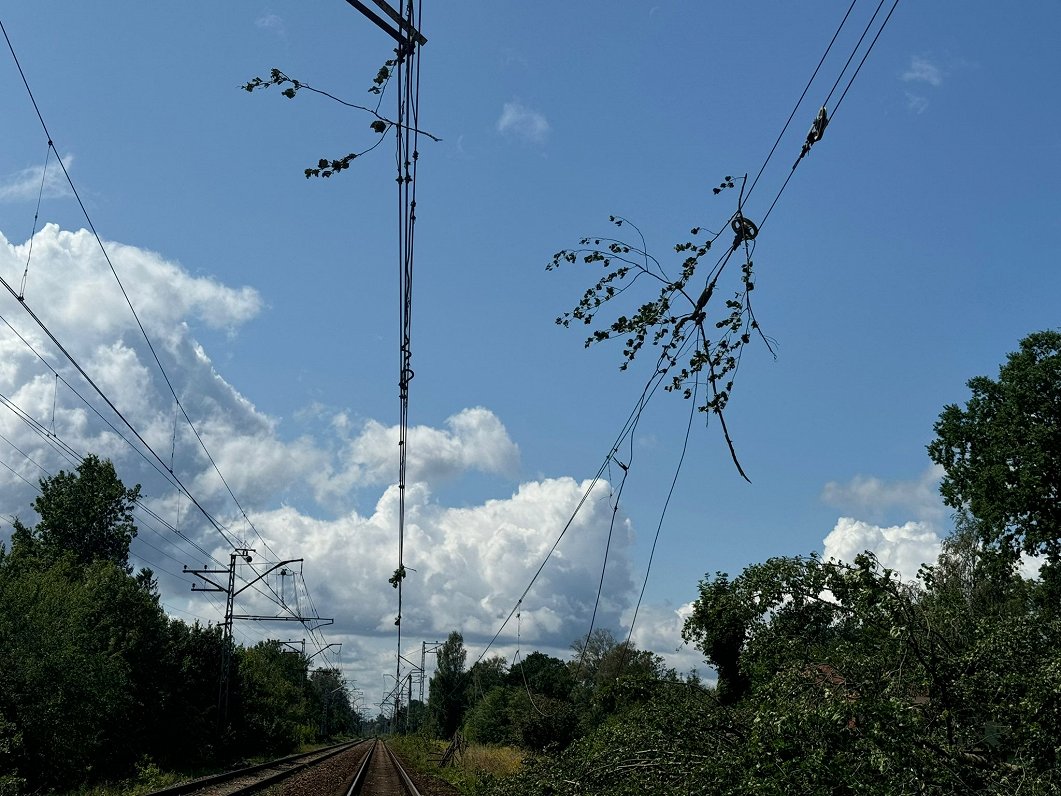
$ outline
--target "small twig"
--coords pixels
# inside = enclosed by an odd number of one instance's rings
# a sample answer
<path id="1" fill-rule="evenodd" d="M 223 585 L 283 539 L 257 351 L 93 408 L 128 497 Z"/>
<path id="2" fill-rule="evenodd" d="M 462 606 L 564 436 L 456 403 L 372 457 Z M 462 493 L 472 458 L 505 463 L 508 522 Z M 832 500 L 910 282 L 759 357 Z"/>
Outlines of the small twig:
<path id="1" fill-rule="evenodd" d="M 292 100 L 299 90 L 305 89 L 328 98 L 344 106 L 363 111 L 368 113 L 386 125 L 423 135 L 435 142 L 441 142 L 442 139 L 424 130 L 412 126 L 400 124 L 378 112 L 378 103 L 376 109 L 344 100 L 326 91 L 317 88 L 288 76 L 279 69 L 273 68 L 268 81 L 257 76 L 240 87 L 251 93 L 257 89 L 264 89 L 274 85 L 282 85 L 290 82 L 291 87 L 280 93 Z"/>

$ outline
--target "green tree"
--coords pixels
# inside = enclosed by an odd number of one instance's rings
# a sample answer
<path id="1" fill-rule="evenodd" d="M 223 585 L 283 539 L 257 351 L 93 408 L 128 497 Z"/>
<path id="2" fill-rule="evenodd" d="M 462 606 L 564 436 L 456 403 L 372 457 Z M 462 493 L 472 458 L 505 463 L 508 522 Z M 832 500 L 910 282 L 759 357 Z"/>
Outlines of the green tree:
<path id="1" fill-rule="evenodd" d="M 494 688 L 501 685 L 506 681 L 508 674 L 507 660 L 502 656 L 494 655 L 478 661 L 471 666 L 467 673 L 468 691 L 467 700 L 470 707 L 482 699 Z"/>
<path id="2" fill-rule="evenodd" d="M 517 689 L 510 687 L 496 686 L 490 690 L 470 708 L 466 715 L 464 729 L 471 740 L 480 743 L 496 745 L 506 745 L 518 743 L 511 719 L 508 705 Z"/>
<path id="3" fill-rule="evenodd" d="M 435 674 L 430 679 L 428 704 L 431 717 L 437 734 L 443 738 L 450 738 L 460 728 L 466 708 L 467 674 L 465 670 L 466 650 L 463 644 L 463 636 L 459 631 L 452 631 L 437 652 L 437 662 Z"/>
<path id="4" fill-rule="evenodd" d="M 89 455 L 74 473 L 63 472 L 41 482 L 41 493 L 33 505 L 41 520 L 31 529 L 15 519 L 11 554 L 0 555 L 0 698 L 0 718 L 16 728 L 6 753 L 32 787 L 49 787 L 125 774 L 140 755 L 152 751 L 153 723 L 162 707 L 163 689 L 158 677 L 159 663 L 165 656 L 165 616 L 160 606 L 152 572 L 145 570 L 135 577 L 128 575 L 128 546 L 136 532 L 130 513 L 140 488 L 125 489 L 110 463 Z"/>
<path id="5" fill-rule="evenodd" d="M 749 677 L 741 668 L 741 657 L 755 612 L 754 603 L 748 603 L 739 583 L 732 583 L 727 573 L 717 572 L 713 579 L 709 577 L 700 582 L 700 595 L 693 605 L 693 612 L 685 623 L 682 634 L 684 640 L 695 645 L 703 652 L 706 661 L 716 669 L 718 681 L 718 695 L 721 702 L 731 705 L 744 697 L 750 685 Z"/>
<path id="6" fill-rule="evenodd" d="M 649 651 L 639 650 L 626 641 L 618 642 L 610 630 L 600 628 L 572 643 L 573 658 L 568 665 L 574 684 L 571 695 L 584 732 L 597 726 L 610 716 L 628 708 L 631 704 L 645 698 L 661 680 L 677 676 L 665 668 L 663 659 Z"/>
<path id="7" fill-rule="evenodd" d="M 502 659 L 490 659 L 489 676 L 481 676 L 480 681 L 491 683 L 492 687 L 480 694 L 467 713 L 464 728 L 470 739 L 484 743 L 517 745 L 528 749 L 563 748 L 569 744 L 578 726 L 578 717 L 571 699 L 573 687 L 572 673 L 568 663 L 536 651 L 523 658 L 505 672 Z"/>
<path id="8" fill-rule="evenodd" d="M 534 651 L 526 656 L 509 670 L 508 683 L 514 686 L 524 686 L 532 692 L 544 695 L 552 699 L 569 700 L 574 684 L 572 672 L 567 663 L 558 658 L 552 657 L 538 651 Z"/>
<path id="9" fill-rule="evenodd" d="M 280 754 L 290 752 L 315 735 L 313 728 L 318 724 L 319 716 L 312 716 L 306 695 L 307 683 L 305 659 L 302 655 L 284 651 L 279 641 L 271 640 L 261 642 L 248 649 L 237 648 L 239 686 L 235 695 L 237 724 L 240 748 L 247 754 L 266 752 Z"/>
<path id="10" fill-rule="evenodd" d="M 145 685 L 156 650 L 154 632 L 162 622 L 156 599 L 142 590 L 112 562 L 97 561 L 85 571 L 65 557 L 47 568 L 11 567 L 9 561 L 0 574 L 0 698 L 0 715 L 8 715 L 21 737 L 23 753 L 18 770 L 34 788 L 67 785 L 125 773 L 138 755 L 147 751 L 142 731 L 148 720 Z"/>
<path id="11" fill-rule="evenodd" d="M 330 737 L 335 734 L 348 734 L 353 732 L 355 726 L 349 692 L 339 669 L 319 668 L 309 674 L 310 701 L 309 710 L 315 715 L 320 715 L 320 737 Z"/>
<path id="12" fill-rule="evenodd" d="M 553 699 L 543 694 L 536 694 L 523 687 L 509 688 L 510 696 L 507 709 L 511 738 L 519 745 L 530 750 L 562 749 L 568 746 L 579 731 L 580 722 L 576 706 L 569 700 Z"/>
<path id="13" fill-rule="evenodd" d="M 927 447 L 931 459 L 945 469 L 940 489 L 946 503 L 958 510 L 967 508 L 977 520 L 982 540 L 1011 552 L 1044 555 L 1052 568 L 1061 560 L 1061 332 L 1043 331 L 1027 336 L 1001 367 L 997 381 L 982 375 L 967 382 L 972 394 L 964 409 L 954 404 L 945 407 L 935 425 L 936 439 Z"/>
<path id="14" fill-rule="evenodd" d="M 61 471 L 54 476 L 40 480 L 40 494 L 35 500 L 33 506 L 39 516 L 39 522 L 31 529 L 16 519 L 12 538 L 13 552 L 35 552 L 50 558 L 70 553 L 78 564 L 85 565 L 97 560 L 111 561 L 128 570 L 129 547 L 137 532 L 131 512 L 139 497 L 140 484 L 128 490 L 118 478 L 112 462 L 89 454 L 78 466 L 76 472 Z"/>
<path id="15" fill-rule="evenodd" d="M 163 653 L 153 667 L 161 704 L 157 719 L 151 722 L 153 756 L 163 767 L 197 766 L 213 761 L 224 752 L 217 720 L 218 688 L 218 665 L 223 645 L 221 625 L 202 626 L 197 622 L 191 625 L 171 618 L 163 631 Z"/>

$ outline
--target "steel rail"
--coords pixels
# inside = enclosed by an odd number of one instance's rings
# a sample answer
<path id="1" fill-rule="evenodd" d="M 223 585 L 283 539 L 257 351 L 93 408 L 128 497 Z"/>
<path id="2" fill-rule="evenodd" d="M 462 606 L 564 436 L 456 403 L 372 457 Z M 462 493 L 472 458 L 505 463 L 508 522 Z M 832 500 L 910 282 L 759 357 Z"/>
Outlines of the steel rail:
<path id="1" fill-rule="evenodd" d="M 363 785 L 368 766 L 379 740 L 374 739 L 371 747 L 362 759 L 357 771 L 346 793 L 346 796 L 354 796 L 359 793 Z"/>
<path id="2" fill-rule="evenodd" d="M 408 792 L 409 796 L 421 796 L 419 791 L 392 751 L 384 743 L 383 747 Z"/>
<path id="3" fill-rule="evenodd" d="M 309 767 L 367 742 L 366 740 L 344 742 L 331 747 L 293 755 L 241 768 L 180 783 L 151 792 L 145 796 L 179 796 L 195 793 L 205 788 L 217 786 L 238 778 L 279 766 L 289 766 L 271 775 L 262 778 L 238 792 L 249 792 L 275 783 Z"/>
<path id="4" fill-rule="evenodd" d="M 382 740 L 376 739 L 372 747 L 363 759 L 355 776 L 346 792 L 346 796 L 357 796 L 362 793 L 368 768 L 372 757 L 380 747 L 385 751 L 387 758 L 408 796 L 422 796 L 420 792 L 394 754 Z"/>

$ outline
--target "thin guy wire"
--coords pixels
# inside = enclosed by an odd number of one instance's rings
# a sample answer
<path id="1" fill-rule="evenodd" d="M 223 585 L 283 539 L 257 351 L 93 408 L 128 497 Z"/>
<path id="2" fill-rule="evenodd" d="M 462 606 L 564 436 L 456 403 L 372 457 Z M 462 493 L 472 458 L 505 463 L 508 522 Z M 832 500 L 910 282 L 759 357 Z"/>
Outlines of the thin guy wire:
<path id="1" fill-rule="evenodd" d="M 694 383 L 692 402 L 681 452 L 657 525 L 647 564 L 643 583 L 631 620 L 627 638 L 626 649 L 629 650 L 642 601 L 645 594 L 664 520 L 677 484 L 678 477 L 682 469 L 688 448 L 693 418 L 695 414 L 699 380 Z M 619 668 L 620 673 L 625 664 L 626 650 L 624 656 Z"/>
<path id="2" fill-rule="evenodd" d="M 52 143 L 49 139 L 46 153 L 46 157 L 42 172 L 41 183 L 35 211 L 31 233 L 28 244 L 28 253 L 23 275 L 20 286 L 19 296 L 24 296 L 28 277 L 28 273 L 32 256 L 34 240 L 36 234 L 40 208 L 42 201 L 46 180 L 48 162 L 50 157 L 52 147 Z"/>

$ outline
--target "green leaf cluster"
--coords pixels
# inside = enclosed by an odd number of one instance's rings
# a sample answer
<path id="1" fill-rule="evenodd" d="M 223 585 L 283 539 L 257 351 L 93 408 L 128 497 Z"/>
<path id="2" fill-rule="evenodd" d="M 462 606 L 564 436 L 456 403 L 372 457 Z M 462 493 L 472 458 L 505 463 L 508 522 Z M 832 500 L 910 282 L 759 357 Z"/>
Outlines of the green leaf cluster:
<path id="1" fill-rule="evenodd" d="M 981 375 L 968 381 L 971 394 L 963 409 L 954 403 L 945 407 L 935 426 L 936 438 L 928 447 L 929 457 L 945 470 L 940 490 L 946 503 L 957 510 L 968 510 L 977 520 L 982 542 L 1015 557 L 1024 554 L 1045 556 L 1048 567 L 1055 570 L 1061 562 L 1061 333 L 1045 330 L 1027 336 L 1001 367 L 997 380 Z"/>
<path id="2" fill-rule="evenodd" d="M 707 386 L 699 398 L 698 410 L 717 416 L 737 470 L 746 478 L 737 457 L 723 414 L 732 394 L 744 347 L 757 335 L 773 353 L 772 342 L 761 332 L 751 299 L 755 286 L 751 244 L 758 229 L 738 211 L 729 221 L 736 235 L 732 246 L 711 265 L 703 262 L 721 233 L 701 239 L 702 226 L 691 228 L 692 239 L 674 245 L 675 254 L 683 256 L 673 274 L 650 252 L 641 231 L 620 216 L 609 217 L 614 227 L 630 226 L 639 238 L 636 242 L 612 237 L 587 237 L 580 240 L 577 248 L 558 250 L 546 265 L 548 271 L 579 264 L 603 272 L 584 293 L 574 308 L 557 316 L 554 322 L 566 328 L 574 325 L 595 326 L 584 342 L 585 347 L 614 340 L 622 341 L 620 370 L 627 370 L 647 345 L 656 352 L 655 375 L 664 377 L 664 388 L 691 400 L 702 384 Z M 634 298 L 632 305 L 602 323 L 598 317 L 605 310 Z M 743 254 L 734 279 L 729 264 L 739 250 Z M 722 185 L 733 187 L 732 177 L 727 177 Z M 648 285 L 647 296 L 637 292 Z"/>

